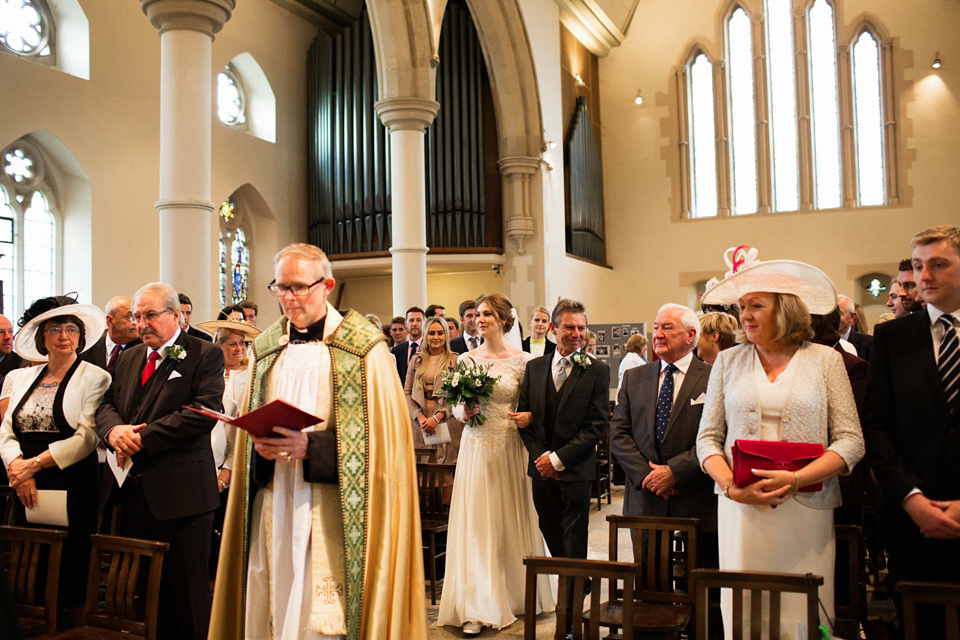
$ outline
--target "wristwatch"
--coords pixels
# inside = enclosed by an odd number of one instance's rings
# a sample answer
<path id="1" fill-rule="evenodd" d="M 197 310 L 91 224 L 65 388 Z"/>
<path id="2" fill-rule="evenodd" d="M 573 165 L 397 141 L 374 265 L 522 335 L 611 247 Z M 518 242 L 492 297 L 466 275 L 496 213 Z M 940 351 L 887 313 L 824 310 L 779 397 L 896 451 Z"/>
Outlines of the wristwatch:
<path id="1" fill-rule="evenodd" d="M 35 462 L 38 467 L 39 471 L 43 469 L 43 466 L 39 456 L 37 456 L 33 458 L 33 462 Z"/>

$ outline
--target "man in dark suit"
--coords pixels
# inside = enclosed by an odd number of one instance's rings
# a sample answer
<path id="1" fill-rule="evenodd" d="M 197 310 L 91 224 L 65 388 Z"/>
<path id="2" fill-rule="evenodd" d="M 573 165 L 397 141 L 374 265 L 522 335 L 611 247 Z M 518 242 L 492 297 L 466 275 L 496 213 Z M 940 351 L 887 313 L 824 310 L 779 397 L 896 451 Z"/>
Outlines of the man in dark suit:
<path id="1" fill-rule="evenodd" d="M 914 275 L 912 259 L 908 258 L 900 261 L 898 268 L 898 283 L 900 286 L 900 300 L 905 310 L 909 313 L 914 313 L 924 310 L 923 301 L 918 295 L 918 286 Z"/>
<path id="2" fill-rule="evenodd" d="M 861 333 L 855 330 L 855 323 L 857 315 L 854 302 L 848 297 L 844 295 L 837 295 L 838 305 L 840 313 L 840 326 L 839 328 L 842 338 L 848 341 L 857 351 L 857 355 L 865 361 L 869 361 L 870 354 L 873 341 L 873 337 L 867 334 Z"/>
<path id="3" fill-rule="evenodd" d="M 958 327 L 960 323 L 960 228 L 945 225 L 924 231 L 912 238 L 912 260 L 918 291 L 927 305 L 925 311 L 878 325 L 868 373 L 864 425 L 867 459 L 876 476 L 883 492 L 891 577 L 895 579 L 960 583 L 960 392 L 960 351 L 958 347 Z M 939 621 L 939 626 L 921 630 L 917 637 L 943 637 L 943 616 L 917 613 L 922 625 Z"/>
<path id="4" fill-rule="evenodd" d="M 14 333 L 12 323 L 5 317 L 0 315 L 0 386 L 2 386 L 3 381 L 7 373 L 26 364 L 22 358 L 17 354 L 13 352 L 13 343 Z"/>
<path id="5" fill-rule="evenodd" d="M 108 301 L 105 310 L 107 329 L 103 335 L 93 346 L 82 353 L 79 358 L 112 373 L 117 361 L 124 350 L 141 343 L 131 309 L 132 298 L 125 296 L 117 296 Z"/>
<path id="6" fill-rule="evenodd" d="M 611 424 L 611 450 L 624 470 L 627 478 L 623 511 L 625 515 L 698 518 L 697 566 L 701 568 L 719 567 L 717 528 L 717 498 L 712 480 L 702 469 L 696 454 L 696 441 L 711 366 L 692 355 L 700 334 L 700 324 L 693 310 L 680 305 L 668 304 L 661 307 L 654 321 L 653 349 L 659 360 L 649 364 L 627 370 L 624 374 Z M 712 609 L 711 637 L 723 636 L 718 601 Z"/>
<path id="7" fill-rule="evenodd" d="M 407 340 L 394 346 L 391 351 L 396 360 L 398 373 L 402 385 L 405 381 L 409 362 L 411 358 L 420 348 L 423 337 L 422 332 L 424 313 L 421 308 L 415 306 L 408 309 L 406 313 L 406 327 L 408 334 Z"/>
<path id="8" fill-rule="evenodd" d="M 562 298 L 553 310 L 550 328 L 557 335 L 557 349 L 554 353 L 530 360 L 523 378 L 517 412 L 510 414 L 530 455 L 528 473 L 533 479 L 533 495 L 539 518 L 539 525 L 553 557 L 586 558 L 589 506 L 595 473 L 596 446 L 609 420 L 609 366 L 581 351 L 586 334 L 586 309 L 580 302 Z"/>
<path id="9" fill-rule="evenodd" d="M 484 342 L 479 333 L 477 325 L 476 301 L 471 298 L 462 302 L 459 307 L 459 311 L 461 326 L 461 335 L 455 339 L 451 340 L 450 345 L 451 351 L 458 354 L 465 353 L 476 348 Z"/>
<path id="10" fill-rule="evenodd" d="M 122 509 L 121 535 L 170 543 L 163 562 L 157 637 L 172 638 L 206 638 L 211 606 L 208 569 L 214 510 L 220 505 L 210 433 L 216 421 L 182 408 L 186 405 L 222 410 L 224 360 L 220 347 L 187 335 L 179 327 L 179 304 L 176 292 L 164 283 L 152 283 L 140 289 L 133 298 L 134 317 L 143 344 L 133 347 L 118 360 L 112 382 L 97 412 L 96 423 L 98 434 L 120 458 L 133 458 L 130 473 L 119 492 Z"/>
<path id="11" fill-rule="evenodd" d="M 180 293 L 178 295 L 180 314 L 180 321 L 181 327 L 187 334 L 200 339 L 212 342 L 212 336 L 205 332 L 195 327 L 190 324 L 192 313 L 192 303 L 190 299 L 186 294 Z"/>

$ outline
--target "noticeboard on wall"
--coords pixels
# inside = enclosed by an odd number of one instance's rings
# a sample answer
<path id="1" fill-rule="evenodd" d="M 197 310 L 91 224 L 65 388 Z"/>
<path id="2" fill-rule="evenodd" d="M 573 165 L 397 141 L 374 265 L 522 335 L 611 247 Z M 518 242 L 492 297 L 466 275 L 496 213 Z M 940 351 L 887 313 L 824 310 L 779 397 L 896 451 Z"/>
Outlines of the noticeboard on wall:
<path id="1" fill-rule="evenodd" d="M 587 327 L 597 335 L 596 356 L 611 368 L 611 389 L 617 389 L 617 373 L 621 361 L 626 354 L 626 345 L 630 337 L 635 334 L 646 335 L 646 322 L 635 322 L 631 323 L 601 324 L 591 324 Z M 645 359 L 649 360 L 649 354 L 643 354 Z"/>

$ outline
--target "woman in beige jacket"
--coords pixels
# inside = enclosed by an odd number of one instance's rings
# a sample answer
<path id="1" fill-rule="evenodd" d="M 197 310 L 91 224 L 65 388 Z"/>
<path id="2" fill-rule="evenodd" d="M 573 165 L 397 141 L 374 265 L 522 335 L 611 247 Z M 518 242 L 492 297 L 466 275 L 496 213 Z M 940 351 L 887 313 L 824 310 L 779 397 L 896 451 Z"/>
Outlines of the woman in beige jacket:
<path id="1" fill-rule="evenodd" d="M 462 426 L 452 416 L 450 408 L 446 404 L 445 399 L 436 395 L 441 387 L 444 374 L 455 367 L 457 356 L 450 350 L 447 325 L 442 317 L 435 317 L 427 320 L 424 332 L 423 348 L 411 358 L 404 386 L 408 409 L 410 414 L 415 449 L 436 448 L 436 459 L 438 463 L 452 464 L 456 462 Z M 424 444 L 423 433 L 433 435 L 441 424 L 449 420 L 447 424 L 452 442 L 430 446 Z"/>

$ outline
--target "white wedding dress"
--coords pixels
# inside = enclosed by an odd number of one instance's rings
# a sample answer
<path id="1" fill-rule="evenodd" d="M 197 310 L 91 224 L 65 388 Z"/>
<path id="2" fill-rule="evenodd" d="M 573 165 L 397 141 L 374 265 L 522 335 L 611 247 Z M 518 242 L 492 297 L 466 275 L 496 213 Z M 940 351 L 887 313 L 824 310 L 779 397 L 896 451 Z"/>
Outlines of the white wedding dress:
<path id="1" fill-rule="evenodd" d="M 521 441 L 516 427 L 507 414 L 515 410 L 526 363 L 532 356 L 527 352 L 504 359 L 484 359 L 465 354 L 460 357 L 491 367 L 489 374 L 500 377 L 490 401 L 482 408 L 487 421 L 478 427 L 464 426 L 454 483 L 449 520 L 446 567 L 437 625 L 461 625 L 467 622 L 477 622 L 497 629 L 510 625 L 524 609 L 525 571 L 523 556 L 548 556 L 539 526 L 532 495 L 532 481 L 527 474 L 528 454 Z M 546 576 L 541 576 L 538 586 L 538 611 L 552 611 L 555 607 L 555 588 Z"/>

